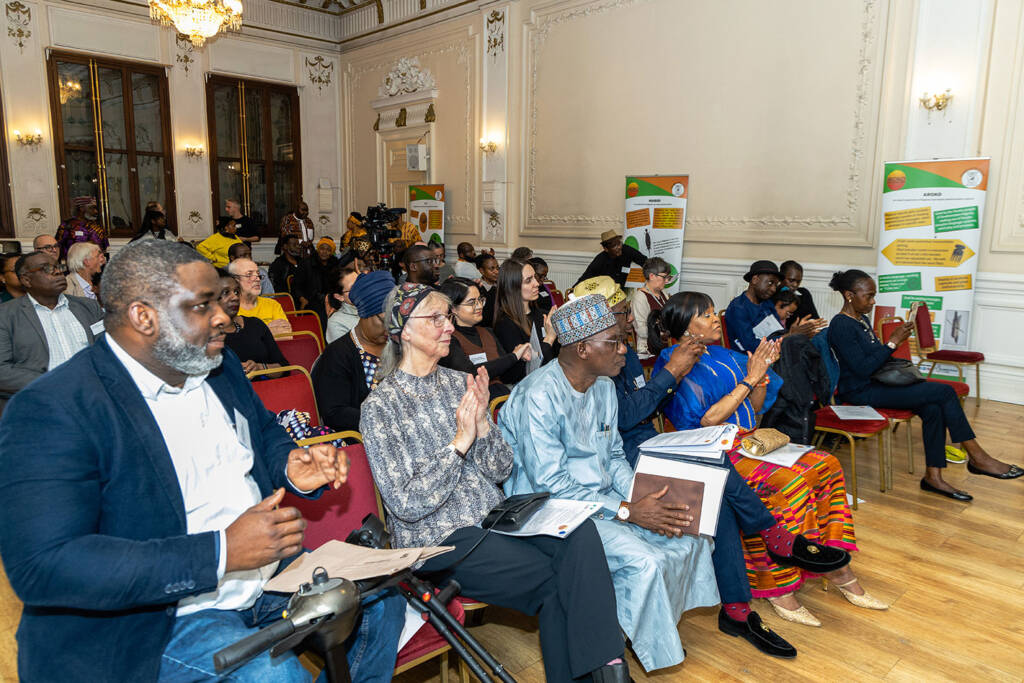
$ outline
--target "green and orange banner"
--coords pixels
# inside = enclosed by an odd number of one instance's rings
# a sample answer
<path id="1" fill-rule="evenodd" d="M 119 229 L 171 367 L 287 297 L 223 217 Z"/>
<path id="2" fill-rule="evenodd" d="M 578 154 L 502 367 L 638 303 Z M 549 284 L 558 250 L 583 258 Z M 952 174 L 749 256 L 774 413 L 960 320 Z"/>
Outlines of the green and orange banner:
<path id="1" fill-rule="evenodd" d="M 444 243 L 445 211 L 445 186 L 441 184 L 429 185 L 409 186 L 409 221 L 418 226 L 420 237 L 425 243 Z"/>
<path id="2" fill-rule="evenodd" d="M 624 235 L 624 244 L 633 247 L 648 257 L 661 257 L 669 263 L 674 278 L 665 286 L 668 293 L 674 293 L 678 285 L 678 275 L 681 264 L 689 181 L 688 175 L 653 175 L 649 176 L 626 176 Z M 627 283 L 627 287 L 641 287 L 644 283 L 642 269 L 634 265 L 630 268 Z"/>

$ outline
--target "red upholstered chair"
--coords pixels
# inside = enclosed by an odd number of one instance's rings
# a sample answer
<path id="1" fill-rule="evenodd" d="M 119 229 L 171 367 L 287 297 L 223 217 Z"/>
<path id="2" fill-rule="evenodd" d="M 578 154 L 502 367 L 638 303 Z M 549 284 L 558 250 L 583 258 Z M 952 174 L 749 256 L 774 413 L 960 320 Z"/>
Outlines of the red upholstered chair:
<path id="1" fill-rule="evenodd" d="M 290 335 L 285 335 L 275 339 L 278 346 L 290 365 L 298 365 L 311 372 L 315 362 L 323 350 L 320 344 L 320 340 L 311 332 L 304 330 L 295 331 Z"/>
<path id="2" fill-rule="evenodd" d="M 275 292 L 270 294 L 261 295 L 274 300 L 280 304 L 285 312 L 290 312 L 295 311 L 295 305 L 291 294 L 286 292 L 280 293 Z"/>
<path id="3" fill-rule="evenodd" d="M 326 346 L 322 329 L 320 323 L 319 315 L 315 311 L 309 310 L 300 310 L 296 311 L 286 311 L 286 316 L 294 332 L 302 330 L 310 332 L 318 339 L 321 350 Z"/>
<path id="4" fill-rule="evenodd" d="M 563 306 L 565 299 L 563 292 L 551 286 L 550 291 L 552 302 L 554 306 Z"/>
<path id="5" fill-rule="evenodd" d="M 940 383 L 950 385 L 956 393 L 962 404 L 969 393 L 970 389 L 966 382 L 933 378 L 929 376 L 926 381 L 936 383 Z M 886 317 L 879 320 L 879 339 L 887 339 L 898 326 L 903 324 L 903 319 L 896 317 Z M 891 357 L 911 360 L 911 353 L 909 340 L 901 344 L 893 353 Z"/>
<path id="6" fill-rule="evenodd" d="M 489 411 L 494 422 L 497 423 L 498 414 L 501 407 L 508 399 L 509 395 L 505 395 L 494 398 L 489 404 Z"/>
<path id="7" fill-rule="evenodd" d="M 300 366 L 290 365 L 277 368 L 257 371 L 247 374 L 250 379 L 267 375 L 287 374 L 280 377 L 274 377 L 252 382 L 252 386 L 266 408 L 275 413 L 291 409 L 309 413 L 311 426 L 319 426 L 320 418 L 310 376 L 307 370 Z"/>
<path id="8" fill-rule="evenodd" d="M 722 333 L 720 342 L 721 346 L 726 348 L 730 348 L 730 341 L 728 336 L 726 322 L 725 311 L 719 311 L 718 315 L 720 321 Z"/>
<path id="9" fill-rule="evenodd" d="M 815 412 L 815 431 L 822 432 L 814 439 L 819 447 L 827 432 L 845 437 L 850 446 L 851 474 L 849 478 L 852 498 L 852 507 L 857 510 L 856 438 L 877 437 L 879 460 L 879 469 L 880 491 L 887 491 L 886 474 L 889 468 L 886 461 L 887 453 L 885 446 L 887 437 L 890 431 L 890 424 L 887 419 L 877 420 L 842 420 L 832 411 L 831 406 L 825 406 Z"/>
<path id="10" fill-rule="evenodd" d="M 933 331 L 930 314 L 926 304 L 922 303 L 918 309 L 915 320 L 915 329 L 920 358 L 918 365 L 928 360 L 931 364 L 927 377 L 930 379 L 937 363 L 957 366 L 959 383 L 964 383 L 964 366 L 974 366 L 976 371 L 976 403 L 980 405 L 980 364 L 986 359 L 983 353 L 972 351 L 950 350 L 939 350 Z"/>

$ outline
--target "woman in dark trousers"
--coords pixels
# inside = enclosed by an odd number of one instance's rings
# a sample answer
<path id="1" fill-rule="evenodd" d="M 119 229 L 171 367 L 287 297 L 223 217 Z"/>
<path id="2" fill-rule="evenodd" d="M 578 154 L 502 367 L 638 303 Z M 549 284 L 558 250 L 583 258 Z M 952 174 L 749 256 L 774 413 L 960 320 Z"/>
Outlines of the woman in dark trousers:
<path id="1" fill-rule="evenodd" d="M 501 265 L 498 277 L 494 332 L 502 347 L 514 349 L 525 343 L 530 345 L 531 352 L 529 360 L 521 359 L 503 375 L 504 382 L 511 385 L 519 381 L 530 372 L 551 360 L 554 356 L 552 345 L 556 339 L 556 333 L 550 322 L 550 314 L 544 314 L 535 304 L 539 294 L 540 284 L 531 265 L 523 261 L 510 258 Z"/>
<path id="2" fill-rule="evenodd" d="M 913 325 L 912 320 L 898 328 L 884 345 L 875 335 L 870 326 L 868 315 L 875 305 L 876 284 L 868 274 L 858 269 L 835 273 L 829 287 L 843 295 L 844 303 L 841 312 L 832 319 L 829 329 L 829 343 L 839 361 L 840 371 L 837 396 L 844 402 L 875 407 L 911 410 L 921 418 L 926 462 L 926 473 L 920 484 L 921 489 L 961 501 L 970 501 L 973 497 L 949 484 L 942 478 L 942 469 L 946 467 L 945 450 L 945 434 L 947 430 L 952 441 L 961 443 L 968 454 L 968 472 L 1003 479 L 1011 479 L 1024 475 L 1024 469 L 992 458 L 977 441 L 954 390 L 948 385 L 926 381 L 904 386 L 885 385 L 872 379 L 872 374 L 881 368 L 899 346 L 909 338 Z"/>

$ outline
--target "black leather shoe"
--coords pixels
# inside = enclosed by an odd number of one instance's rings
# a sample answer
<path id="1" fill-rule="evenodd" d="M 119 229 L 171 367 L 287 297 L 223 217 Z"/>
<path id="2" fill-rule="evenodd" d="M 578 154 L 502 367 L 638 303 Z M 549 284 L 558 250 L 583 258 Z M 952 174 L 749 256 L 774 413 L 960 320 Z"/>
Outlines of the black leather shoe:
<path id="1" fill-rule="evenodd" d="M 767 552 L 774 561 L 781 566 L 794 566 L 818 574 L 824 574 L 845 567 L 851 560 L 850 554 L 843 549 L 824 545 L 810 541 L 802 535 L 796 535 L 791 556 L 785 557 L 777 554 L 768 547 Z"/>
<path id="2" fill-rule="evenodd" d="M 630 683 L 631 679 L 629 675 L 629 671 L 628 664 L 625 660 L 623 654 L 623 661 L 616 664 L 605 665 L 592 672 L 592 678 L 595 683 Z"/>
<path id="3" fill-rule="evenodd" d="M 1010 465 L 1010 468 L 1007 472 L 999 474 L 988 472 L 980 469 L 968 462 L 967 467 L 968 471 L 973 474 L 987 476 L 999 479 L 1014 479 L 1024 475 L 1024 470 L 1016 465 Z"/>
<path id="4" fill-rule="evenodd" d="M 948 491 L 935 487 L 922 478 L 920 482 L 920 488 L 925 491 L 939 494 L 952 499 L 963 502 L 968 502 L 973 500 L 973 496 L 963 491 L 954 489 L 953 491 Z"/>
<path id="5" fill-rule="evenodd" d="M 718 627 L 720 631 L 729 635 L 742 637 L 762 652 L 769 655 L 782 658 L 796 658 L 797 650 L 780 636 L 763 624 L 759 615 L 753 611 L 749 614 L 746 622 L 736 621 L 727 616 L 724 609 L 721 609 L 718 618 Z"/>

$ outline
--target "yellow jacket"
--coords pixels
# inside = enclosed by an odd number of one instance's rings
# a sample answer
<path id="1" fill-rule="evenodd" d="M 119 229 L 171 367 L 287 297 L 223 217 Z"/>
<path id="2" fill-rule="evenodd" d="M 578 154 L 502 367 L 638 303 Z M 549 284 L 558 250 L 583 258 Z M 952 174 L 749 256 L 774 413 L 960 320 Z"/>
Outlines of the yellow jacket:
<path id="1" fill-rule="evenodd" d="M 228 256 L 228 250 L 232 244 L 241 243 L 240 239 L 233 235 L 229 237 L 225 236 L 220 233 L 215 233 L 197 245 L 197 251 L 209 260 L 216 267 L 226 267 L 229 261 Z"/>

